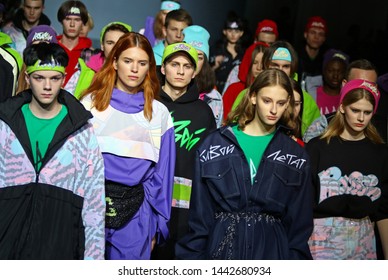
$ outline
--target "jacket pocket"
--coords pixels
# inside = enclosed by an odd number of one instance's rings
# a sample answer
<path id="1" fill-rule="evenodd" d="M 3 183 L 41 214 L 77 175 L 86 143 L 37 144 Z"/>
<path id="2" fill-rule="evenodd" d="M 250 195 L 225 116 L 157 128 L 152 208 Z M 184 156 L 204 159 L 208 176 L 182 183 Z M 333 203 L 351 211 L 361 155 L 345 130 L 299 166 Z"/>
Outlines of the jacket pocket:
<path id="1" fill-rule="evenodd" d="M 274 169 L 272 178 L 270 186 L 267 193 L 267 198 L 273 202 L 284 208 L 294 196 L 298 193 L 303 181 L 303 175 L 301 171 L 297 170 L 281 164 L 276 164 Z"/>
<path id="2" fill-rule="evenodd" d="M 209 187 L 209 189 L 213 196 L 216 201 L 221 202 L 223 201 L 231 207 L 234 208 L 238 207 L 238 203 L 240 198 L 240 191 L 234 169 L 233 169 L 232 165 L 229 160 L 221 160 L 215 161 L 207 162 L 202 165 L 202 177 L 205 182 Z"/>

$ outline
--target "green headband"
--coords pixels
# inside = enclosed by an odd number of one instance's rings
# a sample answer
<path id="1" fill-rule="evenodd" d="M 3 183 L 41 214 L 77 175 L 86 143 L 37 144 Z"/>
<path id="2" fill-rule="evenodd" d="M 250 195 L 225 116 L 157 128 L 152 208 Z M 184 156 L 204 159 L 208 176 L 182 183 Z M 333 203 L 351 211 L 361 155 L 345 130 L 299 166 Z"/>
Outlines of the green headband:
<path id="1" fill-rule="evenodd" d="M 53 59 L 52 59 L 51 63 L 42 63 L 42 61 L 38 59 L 35 64 L 31 66 L 27 66 L 26 69 L 27 74 L 30 74 L 36 71 L 55 71 L 65 74 L 65 67 L 61 65 Z"/>
<path id="2" fill-rule="evenodd" d="M 132 31 L 132 27 L 129 25 L 125 23 L 117 21 L 113 22 L 112 22 L 103 27 L 102 31 L 101 29 L 100 38 L 100 42 L 102 45 L 103 38 L 105 34 L 107 28 L 113 25 L 118 24 L 116 25 L 120 25 L 122 26 L 128 30 L 128 32 L 131 32 Z"/>

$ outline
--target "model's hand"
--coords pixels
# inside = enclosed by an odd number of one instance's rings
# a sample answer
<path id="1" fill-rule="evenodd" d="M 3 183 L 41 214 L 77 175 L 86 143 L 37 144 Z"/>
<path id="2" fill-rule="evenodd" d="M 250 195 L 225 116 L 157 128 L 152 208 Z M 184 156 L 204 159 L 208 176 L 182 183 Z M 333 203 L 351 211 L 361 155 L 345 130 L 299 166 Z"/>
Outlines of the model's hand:
<path id="1" fill-rule="evenodd" d="M 153 237 L 152 241 L 151 242 L 151 252 L 153 250 L 156 243 L 156 237 Z"/>

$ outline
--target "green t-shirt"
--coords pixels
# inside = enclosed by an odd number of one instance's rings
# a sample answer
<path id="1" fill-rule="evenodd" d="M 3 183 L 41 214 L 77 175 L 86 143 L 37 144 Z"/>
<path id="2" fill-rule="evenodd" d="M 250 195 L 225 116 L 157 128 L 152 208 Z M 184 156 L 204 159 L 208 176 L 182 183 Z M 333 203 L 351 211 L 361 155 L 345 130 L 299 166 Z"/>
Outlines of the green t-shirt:
<path id="1" fill-rule="evenodd" d="M 42 161 L 45 155 L 49 145 L 54 135 L 57 128 L 68 112 L 67 107 L 63 105 L 59 113 L 54 117 L 50 119 L 42 119 L 35 116 L 31 111 L 29 107 L 29 103 L 22 106 L 22 112 L 24 116 L 31 145 L 34 160 L 34 164 L 36 171 L 39 171 L 41 167 Z"/>
<path id="2" fill-rule="evenodd" d="M 252 185 L 254 180 L 256 175 L 262 156 L 269 143 L 274 136 L 275 132 L 262 136 L 252 136 L 245 133 L 239 129 L 237 125 L 233 126 L 233 130 L 238 142 L 242 149 L 248 162 L 250 168 L 251 180 Z"/>

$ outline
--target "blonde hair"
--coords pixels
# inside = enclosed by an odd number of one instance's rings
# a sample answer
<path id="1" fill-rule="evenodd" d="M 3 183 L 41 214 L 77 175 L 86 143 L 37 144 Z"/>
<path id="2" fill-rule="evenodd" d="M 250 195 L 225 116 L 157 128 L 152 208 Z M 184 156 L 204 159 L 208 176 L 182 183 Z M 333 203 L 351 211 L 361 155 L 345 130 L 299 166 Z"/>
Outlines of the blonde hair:
<path id="1" fill-rule="evenodd" d="M 89 28 L 89 32 L 90 31 L 94 28 L 94 21 L 90 13 L 88 13 L 88 20 L 86 24 Z"/>
<path id="2" fill-rule="evenodd" d="M 326 139 L 326 142 L 329 143 L 332 137 L 340 136 L 344 132 L 345 128 L 345 118 L 343 113 L 338 109 L 335 115 L 328 125 L 324 133 L 320 138 L 322 139 Z M 362 99 L 365 99 L 373 105 L 373 109 L 376 106 L 374 98 L 371 93 L 364 89 L 356 88 L 347 93 L 344 98 L 342 102 L 342 106 L 345 107 L 349 106 L 354 103 Z M 382 139 L 374 125 L 370 121 L 364 130 L 364 135 L 374 143 L 379 144 L 385 143 Z"/>

